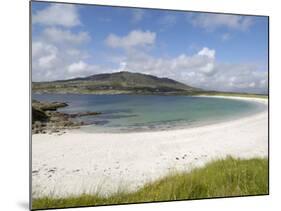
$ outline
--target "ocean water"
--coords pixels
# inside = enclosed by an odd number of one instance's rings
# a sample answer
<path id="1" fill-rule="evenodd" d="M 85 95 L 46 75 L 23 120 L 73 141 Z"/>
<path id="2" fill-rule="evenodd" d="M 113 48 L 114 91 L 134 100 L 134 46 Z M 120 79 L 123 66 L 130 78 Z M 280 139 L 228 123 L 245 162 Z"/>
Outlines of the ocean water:
<path id="1" fill-rule="evenodd" d="M 130 95 L 101 95 L 79 94 L 33 94 L 32 98 L 41 101 L 50 101 L 67 102 L 70 106 L 59 109 L 59 111 L 68 113 L 87 112 L 94 111 L 103 113 L 99 115 L 82 117 L 74 119 L 74 121 L 82 121 L 88 124 L 80 129 L 88 132 L 125 132 L 136 131 L 159 130 L 165 130 L 184 127 L 193 127 L 198 125 L 207 124 L 238 118 L 242 116 L 253 114 L 264 109 L 263 105 L 257 103 L 239 100 L 205 97 L 177 96 L 152 96 Z"/>

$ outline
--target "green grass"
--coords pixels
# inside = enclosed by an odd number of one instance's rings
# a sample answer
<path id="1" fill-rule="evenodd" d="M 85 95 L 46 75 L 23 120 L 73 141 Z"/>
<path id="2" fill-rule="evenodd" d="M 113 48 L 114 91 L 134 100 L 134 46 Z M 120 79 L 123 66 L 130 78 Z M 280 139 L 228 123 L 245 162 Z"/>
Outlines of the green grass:
<path id="1" fill-rule="evenodd" d="M 205 167 L 196 169 L 188 173 L 174 173 L 147 185 L 133 193 L 127 193 L 123 192 L 117 193 L 109 197 L 104 197 L 97 195 L 89 195 L 85 194 L 76 197 L 62 198 L 56 198 L 48 197 L 33 199 L 32 203 L 33 209 L 57 208 L 81 206 L 89 206 L 115 204 L 133 203 L 142 202 L 162 201 L 205 198 L 235 196 L 268 194 L 268 159 L 260 159 L 260 158 L 245 160 L 236 159 L 229 157 L 227 159 L 214 161 L 206 165 Z"/>

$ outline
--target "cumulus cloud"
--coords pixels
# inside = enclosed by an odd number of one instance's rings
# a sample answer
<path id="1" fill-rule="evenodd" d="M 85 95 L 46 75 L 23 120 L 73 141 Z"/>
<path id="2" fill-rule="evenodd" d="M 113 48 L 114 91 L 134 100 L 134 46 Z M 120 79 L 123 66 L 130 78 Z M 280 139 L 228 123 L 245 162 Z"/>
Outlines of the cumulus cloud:
<path id="1" fill-rule="evenodd" d="M 67 68 L 70 73 L 75 73 L 79 72 L 78 73 L 86 71 L 88 67 L 88 64 L 81 60 L 79 62 L 73 63 L 68 66 L 68 68 Z"/>
<path id="2" fill-rule="evenodd" d="M 51 4 L 51 5 L 42 10 L 36 11 L 32 16 L 32 20 L 34 24 L 38 24 L 50 26 L 54 26 L 73 27 L 81 24 L 77 10 L 77 9 L 78 8 L 73 5 L 67 4 Z"/>
<path id="3" fill-rule="evenodd" d="M 206 56 L 212 59 L 216 58 L 215 57 L 215 50 L 210 49 L 206 47 L 203 48 L 203 49 L 198 52 L 198 55 L 202 56 Z"/>
<path id="4" fill-rule="evenodd" d="M 81 76 L 85 76 L 91 74 L 91 71 L 98 72 L 98 67 L 89 65 L 84 62 L 89 56 L 82 46 L 90 37 L 82 32 L 75 34 L 68 30 L 64 30 L 51 28 L 52 29 L 46 28 L 48 29 L 43 30 L 41 34 L 33 40 L 32 45 L 32 81 L 46 81 L 62 79 L 71 78 Z"/>
<path id="5" fill-rule="evenodd" d="M 106 39 L 105 41 L 108 46 L 114 48 L 120 48 L 129 49 L 135 47 L 140 47 L 154 44 L 156 37 L 156 33 L 154 32 L 137 30 L 133 30 L 127 35 L 122 37 L 114 34 L 110 34 Z"/>
<path id="6" fill-rule="evenodd" d="M 214 66 L 215 60 L 214 58 L 215 54 L 215 50 L 204 48 L 195 54 L 190 56 L 185 54 L 182 54 L 173 58 L 157 58 L 153 57 L 148 54 L 138 51 L 130 51 L 127 56 L 124 62 L 126 62 L 126 70 L 134 72 L 137 71 L 149 74 L 152 74 L 160 76 L 169 76 L 177 79 L 181 78 L 181 73 L 187 71 L 191 70 L 199 74 L 208 75 L 214 71 Z"/>
<path id="7" fill-rule="evenodd" d="M 35 59 L 39 57 L 40 58 L 42 56 L 46 54 L 55 54 L 57 53 L 57 49 L 56 47 L 52 45 L 48 45 L 47 43 L 47 45 L 42 42 L 33 42 L 32 45 L 32 58 Z"/>
<path id="8" fill-rule="evenodd" d="M 89 64 L 84 60 L 88 57 L 86 56 L 82 49 L 69 47 L 64 46 L 64 47 L 57 46 L 51 43 L 48 43 L 43 40 L 38 41 L 32 41 L 32 81 L 48 81 L 78 77 L 87 76 L 93 74 L 99 73 L 106 70 L 96 65 Z"/>
<path id="9" fill-rule="evenodd" d="M 147 74 L 152 74 L 161 77 L 168 77 L 190 85 L 208 90 L 231 91 L 240 91 L 264 93 L 267 93 L 267 76 L 266 72 L 257 71 L 257 66 L 245 64 L 226 64 L 217 62 L 215 57 L 216 53 L 216 50 L 205 47 L 193 55 L 182 54 L 171 58 L 157 58 L 145 53 L 138 51 L 128 53 L 127 57 L 119 61 L 119 66 L 115 71 L 121 71 L 139 72 Z"/>
<path id="10" fill-rule="evenodd" d="M 233 64 L 218 63 L 216 66 L 217 72 L 211 79 L 207 85 L 206 83 L 206 88 L 211 87 L 215 87 L 215 89 L 227 91 L 244 91 L 262 93 L 267 93 L 268 83 L 267 76 L 268 78 L 267 72 L 263 71 L 259 71 L 257 66 L 250 64 Z"/>
<path id="11" fill-rule="evenodd" d="M 91 75 L 96 73 L 100 73 L 100 71 L 105 71 L 101 69 L 102 68 L 96 65 L 89 64 L 82 60 L 80 60 L 80 61 L 72 63 L 67 67 L 67 73 L 69 74 L 70 78 L 78 77 L 82 77 Z"/>
<path id="12" fill-rule="evenodd" d="M 49 27 L 44 29 L 42 35 L 44 40 L 48 41 L 49 42 L 62 45 L 63 44 L 79 45 L 80 44 L 85 43 L 91 40 L 91 39 L 88 33 L 81 31 L 83 32 L 74 33 L 69 30 L 62 29 L 54 27 Z"/>
<path id="13" fill-rule="evenodd" d="M 32 50 L 33 54 L 32 55 L 32 59 L 37 62 L 38 67 L 44 68 L 48 68 L 52 67 L 53 64 L 55 64 L 57 57 L 58 50 L 55 46 L 47 44 L 45 44 L 41 42 L 34 42 L 32 46 Z"/>
<path id="14" fill-rule="evenodd" d="M 200 27 L 207 30 L 214 30 L 218 28 L 225 27 L 229 29 L 241 30 L 245 30 L 249 28 L 253 23 L 252 17 L 236 15 L 223 14 L 219 14 L 204 13 L 200 14 L 192 15 L 188 16 L 188 20 L 195 26 Z"/>
<path id="15" fill-rule="evenodd" d="M 79 77 L 106 72 L 115 72 L 124 71 L 137 72 L 155 75 L 161 77 L 168 77 L 193 86 L 209 90 L 232 91 L 244 91 L 266 93 L 268 85 L 267 75 L 267 71 L 259 71 L 257 66 L 248 64 L 230 64 L 218 62 L 216 59 L 217 50 L 206 47 L 202 48 L 192 55 L 182 53 L 173 57 L 167 57 L 153 56 L 149 54 L 149 46 L 153 46 L 156 41 L 156 33 L 150 31 L 134 30 L 123 36 L 114 34 L 110 34 L 106 37 L 105 42 L 108 47 L 124 49 L 123 53 L 115 57 L 110 56 L 111 64 L 116 65 L 112 67 L 95 65 L 95 59 L 87 52 L 87 48 L 85 44 L 91 43 L 91 37 L 87 31 L 74 31 L 71 27 L 81 24 L 77 10 L 73 5 L 68 5 L 54 4 L 33 14 L 33 24 L 40 24 L 43 26 L 33 39 L 32 44 L 32 81 L 47 81 Z M 226 27 L 229 29 L 246 30 L 252 23 L 251 18 L 244 16 L 221 15 L 215 14 L 204 14 L 200 15 L 194 15 L 190 19 L 194 25 L 201 27 L 207 30 L 214 30 L 221 27 Z M 143 17 L 142 10 L 135 10 L 133 15 L 136 22 L 141 21 Z M 172 24 L 176 21 L 176 17 L 168 16 L 163 21 L 167 24 Z M 230 34 L 226 33 L 220 38 L 225 41 L 229 38 Z"/>
<path id="16" fill-rule="evenodd" d="M 44 75 L 44 77 L 47 76 L 51 75 L 51 74 L 50 70 L 56 66 L 58 62 L 58 49 L 53 45 L 42 42 L 36 41 L 38 42 L 32 42 L 32 79 L 35 79 Z"/>
<path id="17" fill-rule="evenodd" d="M 85 44 L 91 41 L 91 37 L 87 31 L 75 31 L 71 28 L 81 24 L 77 9 L 74 5 L 60 4 L 51 4 L 51 5 L 41 10 L 36 11 L 32 16 L 33 24 L 38 25 L 39 23 L 42 27 L 37 35 L 33 37 L 32 46 L 32 81 L 46 81 L 64 79 L 82 76 L 97 73 L 100 69 L 98 66 L 90 65 L 86 61 L 90 56 L 85 48 Z"/>

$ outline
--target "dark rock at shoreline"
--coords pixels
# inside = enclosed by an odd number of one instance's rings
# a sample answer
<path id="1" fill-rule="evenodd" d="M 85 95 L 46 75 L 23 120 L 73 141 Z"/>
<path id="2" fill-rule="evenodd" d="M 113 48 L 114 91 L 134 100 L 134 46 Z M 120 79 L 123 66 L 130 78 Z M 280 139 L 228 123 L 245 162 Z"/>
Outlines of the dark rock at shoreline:
<path id="1" fill-rule="evenodd" d="M 38 108 L 34 107 L 32 107 L 32 123 L 34 123 L 36 121 L 46 122 L 49 118 L 47 114 L 43 111 Z"/>
<path id="2" fill-rule="evenodd" d="M 68 104 L 64 102 L 40 102 L 36 100 L 33 100 L 32 102 L 32 106 L 39 109 L 43 111 L 55 111 L 59 108 L 62 108 L 68 106 Z"/>
<path id="3" fill-rule="evenodd" d="M 73 118 L 92 115 L 97 115 L 101 113 L 99 112 L 84 112 L 73 114 L 68 114 L 61 112 L 55 111 L 59 108 L 65 107 L 69 105 L 68 104 L 61 102 L 41 102 L 34 100 L 32 102 L 32 132 L 36 134 L 37 133 L 57 133 L 62 131 L 60 130 L 69 129 L 73 129 L 85 124 L 84 122 L 79 122 L 73 121 Z"/>
<path id="4" fill-rule="evenodd" d="M 73 114 L 69 114 L 69 117 L 74 118 L 78 117 L 89 116 L 101 114 L 101 112 L 81 112 L 79 113 Z"/>

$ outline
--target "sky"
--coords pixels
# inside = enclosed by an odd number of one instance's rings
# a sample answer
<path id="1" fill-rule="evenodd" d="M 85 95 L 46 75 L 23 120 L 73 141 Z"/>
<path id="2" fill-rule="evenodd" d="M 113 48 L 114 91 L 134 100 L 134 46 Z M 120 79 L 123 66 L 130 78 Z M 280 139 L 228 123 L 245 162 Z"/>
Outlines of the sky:
<path id="1" fill-rule="evenodd" d="M 268 83 L 268 18 L 260 16 L 247 16 L 223 14 L 147 9 L 126 8 L 103 6 L 70 4 L 37 2 L 32 2 L 32 81 L 48 81 L 87 76 L 102 73 L 107 73 L 124 71 L 135 72 L 170 78 L 192 86 L 209 90 L 267 93 Z"/>

